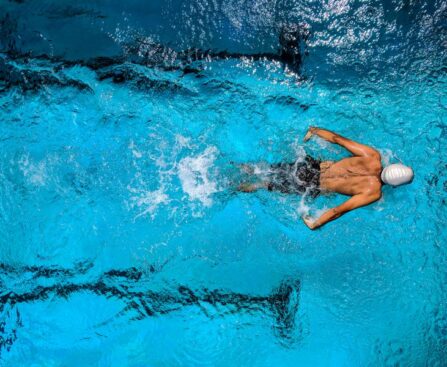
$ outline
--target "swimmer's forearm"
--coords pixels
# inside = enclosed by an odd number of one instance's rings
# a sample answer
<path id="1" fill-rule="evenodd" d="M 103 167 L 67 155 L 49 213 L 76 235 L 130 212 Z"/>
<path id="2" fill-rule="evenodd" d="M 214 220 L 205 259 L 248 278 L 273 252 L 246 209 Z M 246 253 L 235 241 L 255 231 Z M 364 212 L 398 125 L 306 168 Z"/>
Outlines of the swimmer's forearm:
<path id="1" fill-rule="evenodd" d="M 318 136 L 323 139 L 332 143 L 340 144 L 340 141 L 345 138 L 331 131 L 323 129 L 316 127 L 310 127 L 307 132 L 304 138 L 304 142 L 308 141 L 311 137 L 315 135 Z"/>
<path id="2" fill-rule="evenodd" d="M 340 217 L 344 214 L 350 211 L 369 204 L 381 198 L 381 191 L 364 194 L 358 194 L 353 196 L 345 202 L 338 206 L 327 211 L 316 220 L 312 222 L 309 218 L 303 218 L 303 219 L 307 226 L 311 229 L 315 229 L 320 227 L 327 223 L 336 219 Z"/>
<path id="3" fill-rule="evenodd" d="M 331 131 L 314 127 L 310 127 L 304 139 L 305 142 L 309 140 L 314 134 L 325 140 L 334 144 L 337 144 L 343 147 L 352 153 L 353 155 L 366 157 L 367 156 L 373 158 L 380 159 L 380 153 L 373 148 L 366 145 L 355 142 Z"/>
<path id="4" fill-rule="evenodd" d="M 331 209 L 325 213 L 317 219 L 313 221 L 310 217 L 304 217 L 302 218 L 305 224 L 312 230 L 316 229 L 322 226 L 328 222 L 337 218 L 342 215 L 334 213 L 335 209 Z"/>
<path id="5" fill-rule="evenodd" d="M 316 229 L 322 226 L 330 221 L 332 221 L 340 217 L 343 213 L 338 211 L 336 208 L 334 208 L 327 211 L 317 219 L 313 222 L 311 230 L 312 229 Z"/>
<path id="6" fill-rule="evenodd" d="M 337 140 L 337 139 L 342 138 L 341 136 L 331 131 L 315 127 L 311 127 L 310 130 L 313 135 L 316 135 L 323 139 L 332 143 L 338 143 Z"/>

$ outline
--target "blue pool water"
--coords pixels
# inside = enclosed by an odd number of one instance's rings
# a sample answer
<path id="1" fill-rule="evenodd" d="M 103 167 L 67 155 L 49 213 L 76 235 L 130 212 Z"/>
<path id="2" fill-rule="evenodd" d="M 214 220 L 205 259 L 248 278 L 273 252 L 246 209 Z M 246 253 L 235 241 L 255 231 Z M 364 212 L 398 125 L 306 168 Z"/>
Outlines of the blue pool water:
<path id="1" fill-rule="evenodd" d="M 446 230 L 447 106 L 447 4 L 443 1 L 301 1 L 173 1 L 150 4 L 134 0 L 124 5 L 117 1 L 23 1 L 0 2 L 0 360 L 2 366 L 445 366 L 447 362 Z M 317 139 L 304 145 L 302 139 L 309 126 L 322 126 L 379 149 L 384 163 L 400 161 L 412 166 L 416 175 L 413 184 L 398 188 L 385 187 L 381 201 L 348 214 L 317 231 L 309 231 L 299 218 L 307 212 L 314 216 L 345 199 L 335 195 L 310 198 L 262 191 L 249 195 L 236 193 L 233 188 L 239 178 L 233 163 L 292 161 L 307 153 L 322 159 L 337 159 L 348 153 Z M 278 29 L 289 23 L 300 24 L 302 62 L 288 63 L 278 57 Z"/>

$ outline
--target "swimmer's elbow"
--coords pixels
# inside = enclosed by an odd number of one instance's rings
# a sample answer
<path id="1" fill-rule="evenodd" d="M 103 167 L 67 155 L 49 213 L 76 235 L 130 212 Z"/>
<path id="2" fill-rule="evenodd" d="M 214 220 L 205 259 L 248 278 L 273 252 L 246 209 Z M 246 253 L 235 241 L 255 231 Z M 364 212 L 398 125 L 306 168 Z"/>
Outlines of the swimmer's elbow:
<path id="1" fill-rule="evenodd" d="M 377 160 L 380 160 L 381 158 L 380 152 L 375 149 L 371 147 L 367 146 L 365 150 L 365 155 L 369 157 L 373 158 Z"/>
<path id="2" fill-rule="evenodd" d="M 375 192 L 369 195 L 369 203 L 372 203 L 376 201 L 380 200 L 381 196 L 382 198 L 382 194 L 379 190 L 379 192 Z"/>

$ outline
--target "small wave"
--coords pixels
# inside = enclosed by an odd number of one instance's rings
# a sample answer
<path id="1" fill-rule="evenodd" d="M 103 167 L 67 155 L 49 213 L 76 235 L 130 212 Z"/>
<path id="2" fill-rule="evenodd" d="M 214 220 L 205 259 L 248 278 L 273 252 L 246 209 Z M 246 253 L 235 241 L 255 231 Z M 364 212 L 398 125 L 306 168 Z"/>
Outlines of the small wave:
<path id="1" fill-rule="evenodd" d="M 83 82 L 83 81 L 71 78 L 61 72 L 57 73 L 53 70 L 23 63 L 18 66 L 11 60 L 7 58 L 0 57 L 0 80 L 2 80 L 2 87 L 0 91 L 9 89 L 15 87 L 20 88 L 22 92 L 33 91 L 35 92 L 50 86 L 61 87 L 70 87 L 81 91 L 94 92 L 88 84 Z"/>

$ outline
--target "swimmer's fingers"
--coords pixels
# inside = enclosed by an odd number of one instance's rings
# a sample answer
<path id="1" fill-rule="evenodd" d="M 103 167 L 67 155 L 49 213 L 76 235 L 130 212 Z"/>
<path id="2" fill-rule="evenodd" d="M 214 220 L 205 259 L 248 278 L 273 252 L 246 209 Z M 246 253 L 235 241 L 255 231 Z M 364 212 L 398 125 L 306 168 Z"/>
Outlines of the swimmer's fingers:
<path id="1" fill-rule="evenodd" d="M 301 217 L 303 221 L 306 225 L 306 226 L 312 230 L 315 229 L 314 221 L 313 221 L 311 217 L 306 215 Z"/>
<path id="2" fill-rule="evenodd" d="M 303 142 L 306 142 L 313 136 L 315 132 L 318 128 L 311 126 L 308 130 L 303 140 L 305 141 Z"/>
<path id="3" fill-rule="evenodd" d="M 306 142 L 312 137 L 313 133 L 312 133 L 311 129 L 309 129 L 306 134 L 303 140 L 305 142 Z"/>

